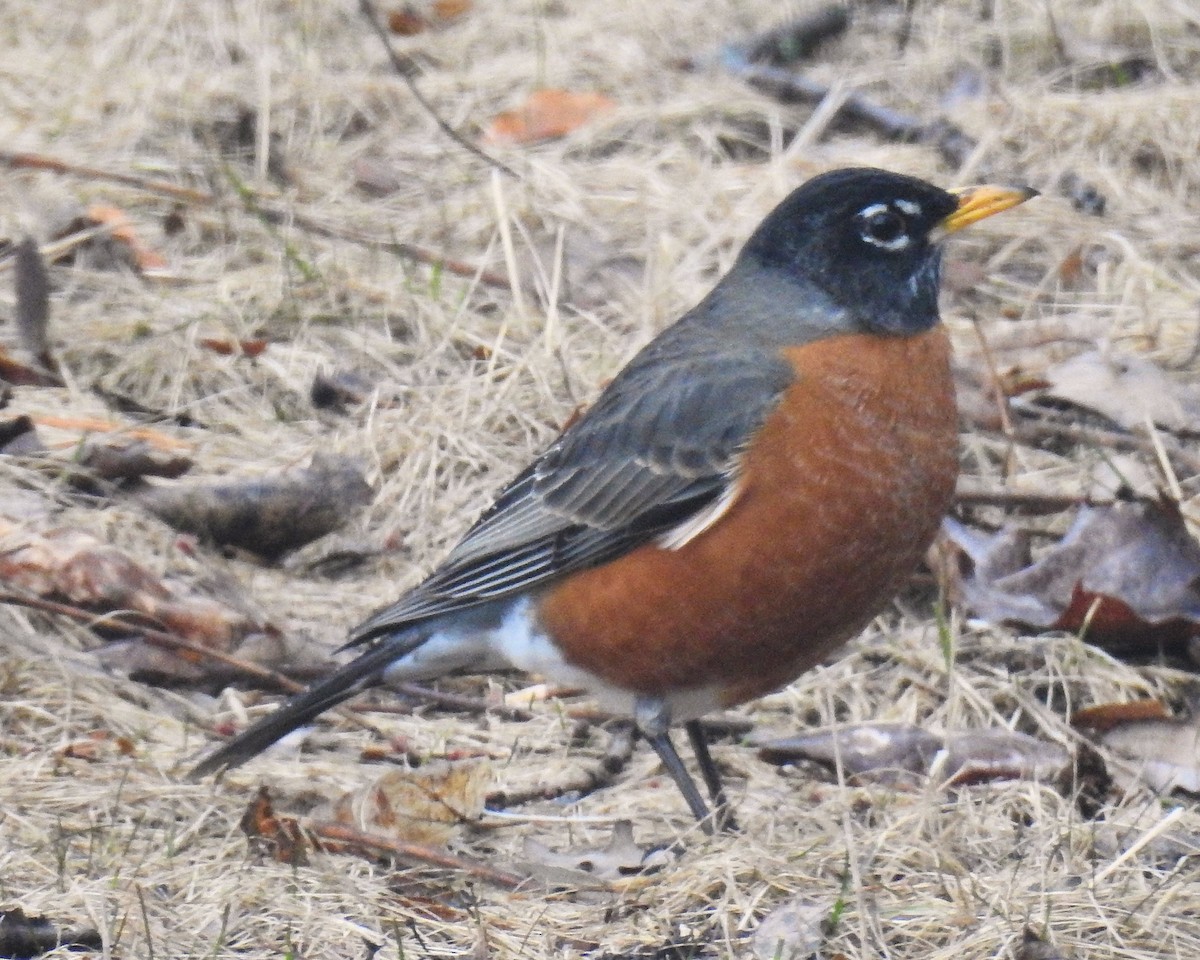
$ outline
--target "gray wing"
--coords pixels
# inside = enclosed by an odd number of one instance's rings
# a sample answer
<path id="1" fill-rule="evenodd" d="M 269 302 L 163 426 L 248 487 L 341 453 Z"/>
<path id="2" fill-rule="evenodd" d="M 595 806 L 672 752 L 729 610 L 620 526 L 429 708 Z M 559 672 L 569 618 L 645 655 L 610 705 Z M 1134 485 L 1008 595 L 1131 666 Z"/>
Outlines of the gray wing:
<path id="1" fill-rule="evenodd" d="M 761 349 L 732 349 L 724 345 L 673 353 L 671 338 L 665 336 L 633 360 L 574 425 L 510 484 L 430 577 L 393 605 L 372 616 L 351 633 L 350 646 L 432 617 L 533 588 L 567 573 L 600 564 L 680 526 L 723 495 L 735 480 L 738 460 L 748 438 L 770 413 L 795 374 L 778 353 Z"/>

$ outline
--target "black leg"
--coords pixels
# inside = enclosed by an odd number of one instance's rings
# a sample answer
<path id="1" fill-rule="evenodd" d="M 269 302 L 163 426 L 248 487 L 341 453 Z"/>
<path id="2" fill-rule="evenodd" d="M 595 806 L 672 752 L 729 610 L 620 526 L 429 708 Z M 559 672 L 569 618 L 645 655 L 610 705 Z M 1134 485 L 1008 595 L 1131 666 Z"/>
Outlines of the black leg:
<path id="1" fill-rule="evenodd" d="M 720 775 L 709 751 L 705 734 L 700 721 L 692 720 L 685 723 L 684 727 L 697 760 L 699 768 L 715 808 L 717 828 L 723 831 L 733 831 L 738 829 L 724 790 Z"/>
<path id="2" fill-rule="evenodd" d="M 654 749 L 683 795 L 691 811 L 705 832 L 711 834 L 713 830 L 713 822 L 710 812 L 666 731 L 662 730 L 654 733 L 643 731 L 645 737 Z"/>

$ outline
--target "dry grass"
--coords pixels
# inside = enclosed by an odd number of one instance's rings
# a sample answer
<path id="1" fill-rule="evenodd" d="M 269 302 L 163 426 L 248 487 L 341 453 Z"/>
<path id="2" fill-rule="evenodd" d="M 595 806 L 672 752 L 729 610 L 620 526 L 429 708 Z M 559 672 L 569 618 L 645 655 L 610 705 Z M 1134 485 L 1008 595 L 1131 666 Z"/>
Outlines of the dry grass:
<path id="1" fill-rule="evenodd" d="M 349 2 L 103 3 L 8 1 L 0 12 L 0 144 L 229 192 L 228 166 L 267 195 L 278 189 L 253 164 L 220 160 L 212 127 L 247 106 L 268 120 L 296 182 L 279 201 L 331 225 L 414 242 L 503 271 L 507 246 L 521 278 L 543 294 L 517 298 L 356 245 L 268 227 L 249 213 L 191 209 L 182 235 L 159 236 L 168 203 L 133 189 L 36 173 L 0 172 L 0 235 L 44 234 L 81 203 L 119 204 L 170 259 L 174 283 L 80 265 L 55 269 L 54 336 L 69 386 L 18 390 L 13 410 L 108 416 L 92 383 L 197 419 L 204 428 L 182 429 L 204 475 L 257 473 L 330 449 L 360 457 L 380 492 L 348 536 L 400 547 L 342 580 L 177 549 L 174 535 L 129 504 L 80 505 L 24 466 L 3 464 L 2 503 L 37 527 L 85 527 L 159 571 L 238 598 L 294 636 L 333 646 L 348 626 L 428 570 L 503 481 L 650 336 L 704 293 L 761 215 L 804 176 L 847 163 L 875 163 L 958 184 L 985 168 L 1051 188 L 1068 171 L 1095 183 L 1109 200 L 1105 218 L 1086 217 L 1055 195 L 982 227 L 953 254 L 986 272 L 976 290 L 948 290 L 946 318 L 969 355 L 973 317 L 1002 340 L 1016 319 L 1048 328 L 1068 317 L 1086 341 L 1117 340 L 1193 372 L 1200 237 L 1200 18 L 1187 0 L 1007 0 L 983 23 L 975 0 L 918 5 L 908 50 L 896 52 L 900 5 L 864 4 L 852 34 L 821 54 L 811 73 L 848 82 L 896 108 L 929 115 L 962 68 L 983 72 L 987 95 L 954 102 L 951 115 L 981 143 L 965 170 L 946 170 L 929 147 L 884 145 L 863 131 L 791 141 L 811 111 L 778 105 L 713 67 L 686 73 L 670 65 L 775 22 L 786 12 L 771 2 L 504 4 L 482 0 L 459 24 L 400 44 L 433 62 L 420 85 L 451 124 L 469 132 L 540 84 L 604 90 L 620 104 L 611 118 L 562 142 L 503 153 L 522 181 L 500 179 L 443 137 L 393 76 Z M 769 769 L 744 745 L 716 748 L 733 779 L 743 833 L 711 840 L 697 836 L 649 752 L 640 750 L 617 784 L 572 805 L 529 808 L 563 818 L 460 833 L 458 848 L 503 863 L 529 834 L 554 847 L 603 842 L 612 818 L 633 817 L 639 842 L 687 839 L 680 861 L 605 896 L 499 892 L 438 873 L 407 872 L 332 855 L 295 870 L 251 854 L 236 824 L 254 784 L 266 781 L 281 795 L 374 776 L 354 759 L 365 734 L 339 724 L 338 750 L 304 763 L 281 751 L 214 785 L 181 780 L 214 715 L 240 719 L 244 695 L 212 698 L 145 687 L 100 670 L 81 630 L 13 609 L 0 610 L 0 904 L 99 929 L 112 956 L 357 956 L 369 942 L 422 955 L 551 956 L 680 948 L 681 955 L 747 955 L 747 934 L 770 909 L 796 896 L 841 916 L 823 956 L 910 958 L 1008 957 L 1028 924 L 1079 958 L 1200 956 L 1200 815 L 1188 802 L 1135 790 L 1086 820 L 1067 791 L 1019 780 L 950 791 L 847 787 L 804 769 Z M 948 673 L 927 606 L 891 614 L 836 661 L 745 711 L 766 730 L 874 719 L 918 721 L 930 728 L 1011 727 L 1070 744 L 1063 706 L 1174 692 L 1182 678 L 1164 668 L 1124 666 L 1070 638 L 1027 638 L 952 622 L 958 659 Z M 519 784 L 602 748 L 602 738 L 568 748 L 572 724 L 550 704 L 522 724 L 444 714 L 376 719 L 419 751 L 480 748 L 496 756 L 499 780 Z M 1153 83 L 1079 92 L 1050 29 L 1049 7 L 1068 51 L 1125 44 L 1148 56 L 1162 76 Z M 382 401 L 345 417 L 314 413 L 306 393 L 316 371 L 351 369 L 372 378 Z M 1096 484 L 1098 465 L 1026 450 L 1013 461 L 1014 482 L 1076 491 Z M 133 756 L 63 760 L 59 748 L 99 728 L 132 738 Z M 364 157 L 391 166 L 401 186 L 376 199 L 354 187 L 353 167 Z M 213 355 L 197 339 L 260 335 L 273 342 L 258 362 Z M 964 440 L 971 471 L 998 478 L 1004 445 L 978 435 Z M 1080 249 L 1087 265 L 1077 282 L 1062 284 L 1057 265 Z M 557 269 L 566 275 L 556 299 L 544 295 Z"/>

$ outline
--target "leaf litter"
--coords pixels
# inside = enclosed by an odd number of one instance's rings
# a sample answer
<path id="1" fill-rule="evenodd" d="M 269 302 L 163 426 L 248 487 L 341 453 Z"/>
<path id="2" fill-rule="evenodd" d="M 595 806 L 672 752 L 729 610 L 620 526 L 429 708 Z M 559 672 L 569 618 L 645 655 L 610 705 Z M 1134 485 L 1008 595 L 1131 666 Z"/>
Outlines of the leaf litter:
<path id="1" fill-rule="evenodd" d="M 161 581 L 194 584 L 199 596 L 253 598 L 254 617 L 326 660 L 351 624 L 428 571 L 500 485 L 652 334 L 702 295 L 756 222 L 798 180 L 831 166 L 876 162 L 954 185 L 1003 176 L 1042 187 L 1046 200 L 962 239 L 948 257 L 944 315 L 980 397 L 962 438 L 965 473 L 990 498 L 961 506 L 959 521 L 978 531 L 1026 530 L 1035 562 L 1069 531 L 1074 512 L 1024 507 L 1092 498 L 1106 464 L 1177 499 L 1185 528 L 1194 512 L 1197 453 L 1187 420 L 1152 415 L 1157 431 L 1067 394 L 1028 404 L 1058 364 L 1090 352 L 1149 361 L 1175 385 L 1194 379 L 1197 308 L 1195 215 L 1181 200 L 1200 191 L 1195 17 L 1178 3 L 1011 3 L 990 19 L 976 2 L 872 7 L 799 57 L 757 64 L 802 75 L 809 100 L 788 104 L 717 64 L 726 45 L 748 47 L 781 23 L 774 5 L 472 6 L 450 24 L 395 40 L 421 69 L 414 81 L 456 131 L 472 142 L 527 89 L 604 91 L 613 110 L 560 139 L 503 148 L 523 180 L 496 186 L 482 160 L 448 140 L 391 74 L 362 24 L 343 7 L 272 5 L 192 11 L 151 4 L 49 7 L 18 0 L 3 7 L 14 77 L 0 136 L 24 161 L 4 153 L 0 239 L 38 238 L 47 262 L 51 322 L 45 332 L 60 379 L 16 358 L 8 415 L 29 418 L 52 462 L 90 434 L 170 437 L 204 477 L 265 476 L 327 451 L 363 462 L 376 493 L 336 534 L 374 545 L 353 572 L 324 574 L 186 540 L 129 498 L 71 488 L 41 455 L 0 457 L 1 495 L 35 538 L 55 528 L 82 531 Z M 1089 816 L 1064 784 L 1015 778 L 909 793 L 886 783 L 838 783 L 799 764 L 768 766 L 733 734 L 713 744 L 744 826 L 739 836 L 700 839 L 646 750 L 596 788 L 523 803 L 509 819 L 453 826 L 443 866 L 310 852 L 308 867 L 252 859 L 235 824 L 259 785 L 310 779 L 351 794 L 379 775 L 361 748 L 400 737 L 413 757 L 489 755 L 500 787 L 604 759 L 604 738 L 574 737 L 571 699 L 533 702 L 524 719 L 372 698 L 369 730 L 333 716 L 319 723 L 320 754 L 281 749 L 216 784 L 187 784 L 181 774 L 216 729 L 263 708 L 259 694 L 214 683 L 159 689 L 100 665 L 107 638 L 69 619 L 10 605 L 3 608 L 0 812 L 5 896 L 29 915 L 90 928 L 122 955 L 357 954 L 365 938 L 391 952 L 623 956 L 744 956 L 761 919 L 787 903 L 813 904 L 827 956 L 943 958 L 1041 949 L 1092 957 L 1197 955 L 1196 810 L 1136 782 L 1101 794 Z M 1153 656 L 1128 664 L 1064 631 L 986 626 L 950 609 L 939 646 L 928 581 L 917 580 L 896 608 L 826 665 L 733 718 L 787 731 L 884 722 L 966 733 L 1005 730 L 1051 744 L 1070 742 L 1072 708 L 1148 697 L 1174 702 L 1188 675 Z M 617 820 L 632 820 L 635 847 L 683 844 L 676 861 L 594 899 L 467 880 L 466 862 L 512 863 L 531 838 L 550 850 L 603 850 Z M 600 252 L 578 303 L 561 281 L 579 241 Z M 310 400 L 318 372 L 348 370 L 356 382 L 324 410 Z M 448 679 L 442 690 L 484 702 L 508 679 Z M 49 243 L 65 222 L 99 206 L 123 215 Z M 364 157 L 388 174 L 383 190 L 356 187 Z M 877 125 L 898 118 L 925 135 L 900 143 Z M 855 108 L 832 123 L 836 98 L 850 87 Z M 0 317 L 16 317 L 15 290 L 3 287 Z M 4 347 L 25 350 L 9 324 Z"/>

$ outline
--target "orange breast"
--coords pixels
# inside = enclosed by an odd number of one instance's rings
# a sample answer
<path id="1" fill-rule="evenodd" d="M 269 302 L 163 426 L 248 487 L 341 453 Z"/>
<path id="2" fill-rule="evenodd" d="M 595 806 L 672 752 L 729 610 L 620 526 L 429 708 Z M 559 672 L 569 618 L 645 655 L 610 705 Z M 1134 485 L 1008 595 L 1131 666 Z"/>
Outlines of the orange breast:
<path id="1" fill-rule="evenodd" d="M 905 582 L 933 537 L 951 500 L 957 471 L 957 426 L 947 338 L 940 327 L 912 338 L 845 335 L 784 351 L 798 375 L 742 459 L 741 494 L 713 526 L 675 551 L 648 544 L 609 564 L 572 575 L 549 590 L 539 602 L 540 621 L 569 661 L 622 688 L 649 695 L 710 685 L 721 687 L 726 704 L 738 703 L 785 685 L 865 626 Z"/>

